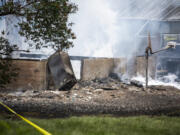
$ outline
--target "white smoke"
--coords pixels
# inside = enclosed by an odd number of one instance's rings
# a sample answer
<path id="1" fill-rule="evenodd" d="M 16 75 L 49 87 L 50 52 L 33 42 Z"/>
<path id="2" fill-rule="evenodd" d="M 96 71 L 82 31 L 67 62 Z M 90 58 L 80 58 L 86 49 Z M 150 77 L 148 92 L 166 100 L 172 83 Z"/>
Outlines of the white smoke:
<path id="1" fill-rule="evenodd" d="M 135 27 L 131 25 L 131 21 L 128 22 L 121 19 L 120 11 L 123 11 L 130 12 L 130 8 L 126 9 L 130 5 L 129 1 L 118 1 L 98 0 L 84 0 L 82 1 L 78 1 L 76 2 L 78 6 L 79 10 L 76 14 L 72 16 L 71 20 L 75 23 L 73 30 L 77 36 L 77 38 L 74 42 L 74 48 L 70 49 L 69 53 L 72 55 L 90 56 L 101 57 L 113 57 L 128 56 L 132 56 L 136 50 L 136 46 L 137 42 L 135 42 L 135 36 L 137 36 L 131 32 L 138 28 L 132 28 Z M 140 23 L 136 22 L 138 27 L 142 27 Z M 125 10 L 122 10 L 123 6 Z M 120 9 L 119 11 L 118 5 Z"/>
<path id="2" fill-rule="evenodd" d="M 163 25 L 156 23 L 155 25 L 150 23 L 153 20 L 159 20 L 163 19 L 163 16 L 169 15 L 174 9 L 174 5 L 172 0 L 159 0 L 155 1 L 149 0 L 141 1 L 143 0 L 118 0 L 114 1 L 104 0 L 80 0 L 76 2 L 78 6 L 79 10 L 77 14 L 73 15 L 71 19 L 75 24 L 73 30 L 77 36 L 77 38 L 74 42 L 75 47 L 69 50 L 70 55 L 81 56 L 109 57 L 125 57 L 131 60 L 131 58 L 137 50 L 140 44 L 142 39 L 147 41 L 148 32 L 152 32 L 156 34 L 159 32 L 159 28 L 163 26 L 164 33 L 169 33 L 169 26 L 164 24 Z M 162 82 L 151 79 L 150 84 L 174 85 L 179 86 L 172 80 L 167 83 Z M 142 30 L 149 25 L 151 25 L 150 29 L 146 31 L 145 35 L 143 35 L 140 40 L 139 36 Z M 153 38 L 152 40 L 152 44 L 154 51 L 158 49 L 158 46 L 153 44 Z M 173 5 L 169 11 L 165 11 L 171 3 Z M 140 22 L 136 21 L 139 19 L 140 20 L 147 20 L 149 21 Z M 169 75 L 168 78 L 172 78 L 174 77 Z M 128 74 L 122 76 L 128 77 Z M 142 48 L 143 52 L 144 52 L 145 48 Z M 135 21 L 132 19 L 138 19 Z M 140 76 L 136 78 L 141 78 Z M 132 70 L 133 68 L 129 69 Z"/>
<path id="3" fill-rule="evenodd" d="M 91 56 L 104 57 L 113 57 L 113 45 L 117 44 L 118 34 L 118 30 L 117 13 L 111 9 L 111 8 L 107 0 L 82 0 L 84 1 L 79 1 L 77 2 L 79 10 L 77 14 L 73 15 L 72 20 L 75 24 L 74 28 L 73 29 L 77 35 L 77 39 L 74 41 L 75 47 L 71 49 L 69 51 L 71 55 Z"/>
<path id="4" fill-rule="evenodd" d="M 78 6 L 79 10 L 76 14 L 72 16 L 71 20 L 75 23 L 73 30 L 77 36 L 77 38 L 74 42 L 75 47 L 68 52 L 72 55 L 90 56 L 103 57 L 110 57 L 133 56 L 139 46 L 140 42 L 137 38 L 138 35 L 144 27 L 148 26 L 151 22 L 151 20 L 161 20 L 165 10 L 168 6 L 175 1 L 169 0 L 160 0 L 154 1 L 148 0 L 144 1 L 140 0 L 125 0 L 127 1 L 121 0 L 112 1 L 106 0 L 80 0 L 75 2 Z M 159 32 L 159 25 L 153 25 L 149 31 Z M 140 20 L 149 20 L 144 22 L 137 22 L 138 18 Z M 169 31 L 168 25 L 165 29 Z M 137 19 L 136 22 L 132 19 Z M 175 10 L 173 8 L 169 10 Z M 146 36 L 148 35 L 148 30 Z"/>
<path id="5" fill-rule="evenodd" d="M 170 86 L 174 87 L 178 89 L 180 89 L 180 82 L 179 84 L 176 80 L 178 77 L 174 74 L 169 74 L 165 76 L 164 76 L 157 80 L 158 79 L 154 79 L 150 78 L 149 79 L 148 85 L 157 85 Z M 132 80 L 136 80 L 142 83 L 144 87 L 145 85 L 145 77 L 143 77 L 139 75 L 140 76 L 133 77 Z"/>

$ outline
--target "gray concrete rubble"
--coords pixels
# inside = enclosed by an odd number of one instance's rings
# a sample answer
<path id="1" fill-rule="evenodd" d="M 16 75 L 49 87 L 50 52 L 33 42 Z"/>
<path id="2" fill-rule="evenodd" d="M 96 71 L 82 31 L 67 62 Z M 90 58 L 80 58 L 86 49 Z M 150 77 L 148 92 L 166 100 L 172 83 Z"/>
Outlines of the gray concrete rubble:
<path id="1" fill-rule="evenodd" d="M 50 90 L 40 91 L 36 90 L 16 91 L 0 91 L 0 101 L 6 104 L 14 110 L 23 115 L 31 116 L 44 117 L 60 117 L 76 115 L 92 115 L 109 114 L 121 116 L 138 115 L 180 115 L 180 105 L 178 104 L 180 101 L 180 90 L 173 87 L 157 86 L 149 86 L 148 88 L 144 88 L 137 85 L 138 82 L 134 82 L 131 84 L 126 84 L 118 80 L 108 77 L 110 78 L 96 79 L 89 81 L 78 81 L 71 90 L 67 91 L 61 91 L 57 90 L 55 91 Z M 0 107 L 1 112 L 7 112 L 6 108 Z"/>

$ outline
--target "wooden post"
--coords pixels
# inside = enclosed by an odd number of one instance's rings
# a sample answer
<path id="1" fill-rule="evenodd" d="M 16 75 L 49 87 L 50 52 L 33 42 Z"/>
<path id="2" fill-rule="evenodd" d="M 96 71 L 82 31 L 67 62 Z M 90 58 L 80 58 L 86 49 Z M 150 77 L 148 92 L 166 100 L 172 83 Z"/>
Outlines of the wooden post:
<path id="1" fill-rule="evenodd" d="M 148 61 L 149 55 L 148 51 L 146 51 L 146 89 L 148 86 Z"/>
<path id="2" fill-rule="evenodd" d="M 154 52 L 152 51 L 151 40 L 150 33 L 148 33 L 148 45 L 145 51 L 146 61 L 146 89 L 148 86 L 148 64 L 149 52 L 151 55 L 159 52 L 164 51 L 170 48 L 174 48 L 175 46 L 175 44 L 173 43 L 166 44 L 168 45 L 164 48 Z"/>

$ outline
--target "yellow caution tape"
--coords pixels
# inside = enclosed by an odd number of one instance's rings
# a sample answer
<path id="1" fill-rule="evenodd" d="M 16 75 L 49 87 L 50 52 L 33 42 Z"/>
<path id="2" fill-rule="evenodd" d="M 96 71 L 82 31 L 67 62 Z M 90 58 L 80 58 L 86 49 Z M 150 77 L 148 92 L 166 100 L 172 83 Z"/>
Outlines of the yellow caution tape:
<path id="1" fill-rule="evenodd" d="M 0 104 L 10 111 L 11 112 L 16 115 L 29 124 L 35 128 L 41 133 L 44 135 L 50 135 L 52 134 L 43 129 L 38 126 L 27 119 L 22 116 L 18 114 L 6 105 L 1 102 L 0 103 Z"/>

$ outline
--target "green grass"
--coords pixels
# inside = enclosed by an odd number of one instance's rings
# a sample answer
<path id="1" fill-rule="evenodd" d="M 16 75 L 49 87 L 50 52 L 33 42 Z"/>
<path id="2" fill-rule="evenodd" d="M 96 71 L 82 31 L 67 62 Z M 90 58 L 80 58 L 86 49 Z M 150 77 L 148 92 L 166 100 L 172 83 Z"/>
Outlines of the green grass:
<path id="1" fill-rule="evenodd" d="M 29 118 L 29 121 L 30 120 L 37 124 L 51 133 L 55 135 L 180 135 L 180 118 L 176 117 L 167 117 L 163 116 L 159 117 L 150 117 L 146 116 L 134 117 L 113 117 L 105 116 L 107 117 L 88 116 L 90 117 L 84 116 L 86 117 L 74 117 L 59 119 L 41 119 Z M 0 121 L 0 134 L 3 135 L 39 135 L 40 133 L 38 132 L 32 127 L 24 122 L 24 121 L 16 119 L 17 120 L 9 119 L 3 119 L 1 116 Z"/>

